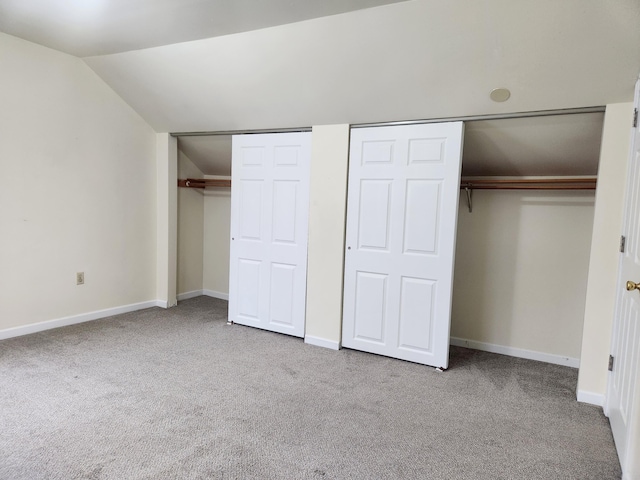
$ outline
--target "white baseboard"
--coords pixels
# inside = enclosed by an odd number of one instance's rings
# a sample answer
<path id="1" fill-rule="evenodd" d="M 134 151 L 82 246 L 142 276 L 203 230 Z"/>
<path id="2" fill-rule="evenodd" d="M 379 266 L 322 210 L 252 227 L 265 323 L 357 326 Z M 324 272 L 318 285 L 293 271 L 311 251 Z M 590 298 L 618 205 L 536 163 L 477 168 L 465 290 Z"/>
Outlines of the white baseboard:
<path id="1" fill-rule="evenodd" d="M 193 298 L 204 295 L 204 291 L 202 290 L 194 290 L 196 291 L 192 291 L 178 294 L 177 297 L 177 301 L 181 301 Z"/>
<path id="2" fill-rule="evenodd" d="M 127 305 L 65 317 L 36 323 L 27 325 L 0 330 L 0 340 L 39 332 L 60 327 L 87 322 L 119 314 L 127 313 L 152 307 L 157 307 L 166 308 L 167 302 L 158 300 L 150 301 Z"/>
<path id="3" fill-rule="evenodd" d="M 603 394 L 600 394 L 581 390 L 577 390 L 577 401 L 580 402 L 595 405 L 600 407 L 604 407 L 605 397 Z"/>
<path id="4" fill-rule="evenodd" d="M 205 295 L 211 297 L 226 300 L 228 301 L 228 293 L 224 293 L 216 291 L 210 290 L 196 290 L 188 292 L 177 294 L 177 300 L 181 301 L 196 297 Z"/>
<path id="5" fill-rule="evenodd" d="M 314 336 L 307 335 L 303 338 L 305 343 L 321 347 L 328 348 L 334 350 L 339 350 L 341 345 L 337 342 Z"/>
<path id="6" fill-rule="evenodd" d="M 533 360 L 575 368 L 579 368 L 580 361 L 578 358 L 574 358 L 534 351 L 505 346 L 498 345 L 466 339 L 451 337 L 450 342 L 451 345 L 463 347 L 511 356 Z"/>
<path id="7" fill-rule="evenodd" d="M 206 290 L 206 289 L 201 292 L 205 295 L 216 298 L 225 300 L 229 301 L 229 297 L 228 293 L 226 293 L 210 290 Z"/>

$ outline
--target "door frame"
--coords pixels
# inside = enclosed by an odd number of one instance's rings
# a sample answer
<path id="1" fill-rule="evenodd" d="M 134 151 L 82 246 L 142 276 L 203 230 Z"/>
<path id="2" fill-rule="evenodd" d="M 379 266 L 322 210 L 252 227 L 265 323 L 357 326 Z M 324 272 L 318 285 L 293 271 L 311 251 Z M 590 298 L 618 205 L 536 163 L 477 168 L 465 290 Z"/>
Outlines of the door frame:
<path id="1" fill-rule="evenodd" d="M 632 469 L 640 470 L 640 461 L 636 458 L 637 452 L 631 451 L 640 449 L 640 403 L 640 346 L 638 344 L 634 362 L 632 354 L 631 361 L 625 367 L 630 369 L 631 378 L 635 377 L 635 381 L 632 381 L 633 392 L 631 396 L 630 408 L 628 414 L 628 423 L 624 441 L 625 451 L 621 452 L 619 444 L 615 443 L 623 473 L 623 478 L 630 474 Z M 623 264 L 625 259 L 624 255 L 620 255 L 617 271 L 615 307 L 611 335 L 610 352 L 616 355 L 618 334 L 623 326 L 622 313 L 621 314 L 625 284 L 628 279 L 623 277 Z M 622 234 L 628 238 L 628 218 L 633 199 L 632 176 L 634 157 L 636 150 L 640 145 L 636 146 L 636 141 L 640 136 L 634 131 L 638 128 L 636 116 L 636 126 L 631 127 L 632 132 L 629 147 L 626 182 L 624 200 Z M 608 374 L 605 401 L 603 410 L 606 416 L 610 417 L 612 410 L 612 394 L 614 375 L 610 369 Z M 636 82 L 634 100 L 634 109 L 640 110 L 640 76 Z M 613 368 L 616 372 L 620 369 L 619 358 L 614 360 Z M 612 427 L 612 431 L 615 441 L 615 431 Z M 640 182 L 640 173 L 636 180 Z M 636 282 L 640 279 L 632 279 Z M 636 201 L 640 204 L 640 200 Z M 634 294 L 638 292 L 630 292 Z"/>

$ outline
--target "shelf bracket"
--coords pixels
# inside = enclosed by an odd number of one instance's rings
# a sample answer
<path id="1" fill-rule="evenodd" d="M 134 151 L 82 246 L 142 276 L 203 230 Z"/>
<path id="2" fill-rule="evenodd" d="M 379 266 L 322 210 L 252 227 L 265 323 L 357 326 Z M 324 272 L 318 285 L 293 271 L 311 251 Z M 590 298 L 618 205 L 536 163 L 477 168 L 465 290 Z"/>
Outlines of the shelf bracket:
<path id="1" fill-rule="evenodd" d="M 468 186 L 467 186 L 464 188 L 466 193 L 468 206 L 469 212 L 470 214 L 472 211 L 472 195 L 473 189 Z"/>

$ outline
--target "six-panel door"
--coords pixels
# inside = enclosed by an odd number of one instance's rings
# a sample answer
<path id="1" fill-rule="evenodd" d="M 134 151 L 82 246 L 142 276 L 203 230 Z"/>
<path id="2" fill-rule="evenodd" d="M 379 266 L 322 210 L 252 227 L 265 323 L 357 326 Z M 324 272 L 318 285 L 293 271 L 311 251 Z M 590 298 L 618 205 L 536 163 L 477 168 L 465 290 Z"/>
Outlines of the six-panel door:
<path id="1" fill-rule="evenodd" d="M 233 136 L 232 167 L 230 279 L 229 292 L 229 320 L 236 323 L 301 337 L 304 333 L 308 224 L 309 178 L 311 133 L 280 133 L 282 134 L 239 135 Z"/>
<path id="2" fill-rule="evenodd" d="M 444 368 L 448 366 L 451 297 L 461 162 L 461 151 L 463 123 L 453 123 L 352 129 L 351 137 L 348 189 L 347 226 L 342 345 L 347 347 Z"/>

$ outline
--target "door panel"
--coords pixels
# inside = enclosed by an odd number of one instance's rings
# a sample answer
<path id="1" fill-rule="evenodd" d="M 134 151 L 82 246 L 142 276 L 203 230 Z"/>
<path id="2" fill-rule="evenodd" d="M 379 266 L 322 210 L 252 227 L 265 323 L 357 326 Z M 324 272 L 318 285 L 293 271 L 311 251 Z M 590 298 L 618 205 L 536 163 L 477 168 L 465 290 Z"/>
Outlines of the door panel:
<path id="1" fill-rule="evenodd" d="M 273 218 L 272 241 L 275 243 L 280 243 L 296 245 L 297 207 L 297 194 L 299 182 L 287 180 L 285 181 L 275 181 L 273 195 Z"/>
<path id="2" fill-rule="evenodd" d="M 387 296 L 387 275 L 360 271 L 356 273 L 356 286 L 355 327 L 354 338 L 367 342 L 373 342 L 384 346 L 385 319 L 386 315 L 385 300 Z"/>
<path id="3" fill-rule="evenodd" d="M 261 241 L 262 210 L 261 205 L 263 194 L 262 188 L 264 183 L 259 180 L 244 180 L 239 182 L 239 186 L 240 190 L 239 195 L 240 208 L 239 219 L 239 237 L 244 240 L 252 240 Z"/>
<path id="4" fill-rule="evenodd" d="M 271 290 L 270 307 L 270 323 L 293 328 L 294 324 L 295 282 L 295 274 L 297 267 L 294 265 L 276 263 L 272 263 L 270 280 Z"/>
<path id="5" fill-rule="evenodd" d="M 260 274 L 262 262 L 244 258 L 238 258 L 238 284 L 242 286 L 242 294 L 238 299 L 238 304 L 237 315 L 249 321 L 255 322 L 259 320 L 260 300 Z"/>
<path id="6" fill-rule="evenodd" d="M 433 352 L 432 338 L 433 320 L 433 303 L 436 281 L 419 278 L 401 277 L 400 311 L 399 318 L 399 348 L 407 350 L 422 352 Z"/>
<path id="7" fill-rule="evenodd" d="M 358 226 L 358 248 L 361 250 L 377 250 L 388 251 L 390 211 L 392 180 L 362 180 L 360 190 L 360 209 L 359 213 L 360 219 Z"/>
<path id="8" fill-rule="evenodd" d="M 305 308 L 310 157 L 311 133 L 286 133 L 285 134 L 239 135 L 233 137 L 230 274 L 229 299 L 229 321 L 241 324 L 302 337 L 304 333 Z"/>
<path id="9" fill-rule="evenodd" d="M 448 367 L 448 360 L 451 296 L 461 162 L 462 122 L 455 123 L 354 129 L 351 136 L 347 217 L 343 334 L 343 346 L 440 367 Z"/>
<path id="10" fill-rule="evenodd" d="M 407 254 L 428 255 L 426 254 L 437 255 L 436 247 L 438 236 L 440 196 L 441 181 L 419 180 L 407 180 L 404 225 L 404 245 L 403 252 Z"/>

